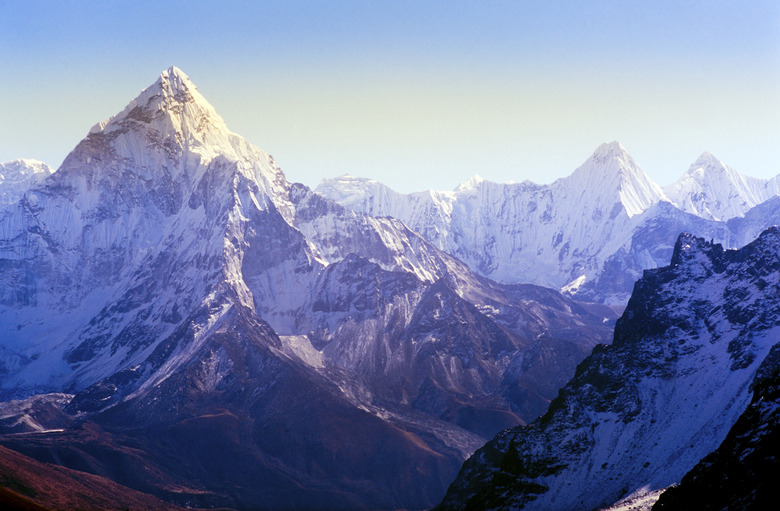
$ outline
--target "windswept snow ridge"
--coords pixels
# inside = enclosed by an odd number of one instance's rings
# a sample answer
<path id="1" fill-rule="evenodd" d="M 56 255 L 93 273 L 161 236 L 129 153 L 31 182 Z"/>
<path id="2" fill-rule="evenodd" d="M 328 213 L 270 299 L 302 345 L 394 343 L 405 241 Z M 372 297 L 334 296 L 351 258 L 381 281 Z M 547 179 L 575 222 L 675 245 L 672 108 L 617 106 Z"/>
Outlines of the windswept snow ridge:
<path id="1" fill-rule="evenodd" d="M 723 221 L 743 216 L 752 208 L 780 194 L 780 176 L 765 180 L 745 176 L 720 161 L 710 153 L 703 153 L 691 166 L 687 173 L 676 182 L 663 189 L 672 202 L 682 210 L 704 218 Z"/>

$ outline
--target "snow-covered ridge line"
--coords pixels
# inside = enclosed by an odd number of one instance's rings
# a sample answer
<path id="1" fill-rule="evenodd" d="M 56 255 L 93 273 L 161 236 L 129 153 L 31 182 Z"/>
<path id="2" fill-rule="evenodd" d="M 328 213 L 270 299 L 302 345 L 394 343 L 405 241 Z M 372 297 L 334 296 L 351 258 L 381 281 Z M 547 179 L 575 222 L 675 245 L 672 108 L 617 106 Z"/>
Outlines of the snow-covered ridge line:
<path id="1" fill-rule="evenodd" d="M 760 179 L 747 176 L 726 165 L 710 153 L 705 152 L 692 164 L 687 172 L 676 182 L 663 188 L 673 203 L 682 210 L 707 219 L 724 220 L 744 216 L 748 210 L 780 194 L 780 175 L 769 179 Z"/>
<path id="2" fill-rule="evenodd" d="M 750 208 L 780 195 L 777 179 L 764 181 L 747 178 L 726 167 L 710 155 L 702 156 L 680 183 L 663 189 L 653 182 L 617 141 L 599 146 L 587 161 L 570 175 L 547 185 L 541 185 L 530 182 L 498 184 L 476 177 L 449 191 L 431 191 L 401 194 L 374 180 L 345 176 L 324 180 L 314 191 L 355 211 L 398 218 L 442 250 L 458 257 L 480 274 L 503 283 L 527 282 L 555 288 L 582 299 L 610 303 L 625 303 L 642 270 L 667 264 L 675 237 L 682 231 L 689 230 L 715 239 L 731 247 L 738 246 L 736 240 L 754 237 L 758 231 L 736 232 L 724 222 L 732 216 L 744 216 Z M 776 223 L 772 217 L 758 228 Z"/>

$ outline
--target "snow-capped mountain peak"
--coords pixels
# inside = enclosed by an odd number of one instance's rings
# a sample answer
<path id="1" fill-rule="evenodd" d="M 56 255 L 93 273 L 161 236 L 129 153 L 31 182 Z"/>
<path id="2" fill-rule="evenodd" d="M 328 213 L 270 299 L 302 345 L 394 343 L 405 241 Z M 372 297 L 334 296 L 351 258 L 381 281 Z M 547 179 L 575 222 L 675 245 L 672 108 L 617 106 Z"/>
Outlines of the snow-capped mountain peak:
<path id="1" fill-rule="evenodd" d="M 72 186 L 92 188 L 106 186 L 111 187 L 111 181 L 117 179 L 157 186 L 169 183 L 160 189 L 178 189 L 174 193 L 180 196 L 188 195 L 210 165 L 215 164 L 231 173 L 237 172 L 252 182 L 289 218 L 291 208 L 286 199 L 289 183 L 269 155 L 229 130 L 224 121 L 183 71 L 174 66 L 162 72 L 154 83 L 145 89 L 119 113 L 93 127 L 86 138 L 66 158 L 58 174 Z"/>
<path id="2" fill-rule="evenodd" d="M 465 181 L 461 183 L 456 187 L 454 191 L 459 192 L 465 191 L 477 188 L 479 185 L 485 181 L 480 175 L 476 174 Z"/>
<path id="3" fill-rule="evenodd" d="M 514 184 L 497 184 L 474 177 L 450 192 L 426 192 L 399 194 L 376 182 L 344 177 L 324 182 L 317 188 L 317 192 L 353 210 L 375 215 L 396 217 L 440 248 L 464 261 L 483 275 L 502 282 L 529 282 L 573 292 L 593 284 L 604 261 L 624 246 L 634 227 L 633 217 L 666 198 L 661 189 L 652 182 L 617 141 L 598 146 L 591 157 L 572 174 L 549 185 L 539 185 L 526 181 Z"/>
<path id="4" fill-rule="evenodd" d="M 574 190 L 587 190 L 591 193 L 600 194 L 600 198 L 594 197 L 590 200 L 601 202 L 618 202 L 623 205 L 629 217 L 639 214 L 655 203 L 666 199 L 662 189 L 649 178 L 618 141 L 614 141 L 599 146 L 588 160 L 570 175 L 557 181 L 561 186 Z"/>
<path id="5" fill-rule="evenodd" d="M 46 164 L 37 160 L 29 159 L 16 159 L 18 160 L 0 163 L 0 206 L 14 203 L 19 200 L 26 191 L 53 173 L 53 169 Z"/>
<path id="6" fill-rule="evenodd" d="M 367 178 L 353 176 L 349 174 L 344 174 L 335 178 L 327 179 L 323 179 L 317 187 L 317 192 L 327 197 L 331 198 L 348 207 L 352 204 L 364 200 L 369 196 L 376 196 L 380 194 L 390 194 L 395 193 L 388 187 L 375 180 Z"/>
<path id="7" fill-rule="evenodd" d="M 191 149 L 216 145 L 220 150 L 230 148 L 230 133 L 222 119 L 186 75 L 176 67 L 171 67 L 162 73 L 154 84 L 143 90 L 123 111 L 107 120 L 99 123 L 90 130 L 90 134 L 111 134 L 117 132 L 122 134 L 140 130 L 149 144 L 160 143 L 171 150 L 176 146 L 184 146 Z"/>
<path id="8" fill-rule="evenodd" d="M 624 157 L 628 155 L 627 151 L 621 143 L 615 140 L 603 143 L 597 147 L 593 154 L 593 157 L 599 157 L 604 158 L 611 157 L 616 155 L 620 157 Z"/>
<path id="9" fill-rule="evenodd" d="M 721 181 L 725 184 L 734 185 L 744 185 L 746 180 L 750 179 L 725 164 L 711 153 L 704 151 L 690 167 L 682 179 L 689 177 L 698 182 L 700 186 L 705 186 L 711 184 L 715 181 Z"/>
<path id="10" fill-rule="evenodd" d="M 726 166 L 716 157 L 711 153 L 705 150 L 691 166 L 688 172 L 691 173 L 698 171 L 703 171 L 704 169 L 715 170 L 727 170 Z"/>
<path id="11" fill-rule="evenodd" d="M 767 180 L 758 179 L 746 176 L 725 164 L 709 152 L 704 152 L 690 167 L 688 171 L 676 182 L 664 188 L 665 193 L 676 206 L 684 211 L 709 219 L 722 220 L 743 216 L 748 210 L 776 195 L 780 195 L 780 187 L 777 177 Z"/>

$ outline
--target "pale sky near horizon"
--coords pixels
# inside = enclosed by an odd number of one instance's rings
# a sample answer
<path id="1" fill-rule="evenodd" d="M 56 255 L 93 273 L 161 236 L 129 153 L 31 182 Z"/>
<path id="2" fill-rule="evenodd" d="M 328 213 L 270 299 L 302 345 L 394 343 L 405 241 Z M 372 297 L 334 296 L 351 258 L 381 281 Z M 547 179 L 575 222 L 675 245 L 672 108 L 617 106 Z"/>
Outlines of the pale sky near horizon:
<path id="1" fill-rule="evenodd" d="M 602 143 L 618 139 L 650 177 L 661 185 L 673 183 L 704 150 L 745 174 L 765 178 L 780 174 L 780 2 L 694 1 L 426 1 L 111 1 L 0 0 L 0 162 L 27 156 L 57 166 L 94 124 L 115 114 L 171 64 L 184 70 L 225 120 L 230 129 L 272 154 L 289 179 L 315 187 L 321 179 L 346 173 L 377 179 L 402 192 L 451 188 L 475 174 L 496 182 L 531 180 L 542 184 L 571 173 Z"/>

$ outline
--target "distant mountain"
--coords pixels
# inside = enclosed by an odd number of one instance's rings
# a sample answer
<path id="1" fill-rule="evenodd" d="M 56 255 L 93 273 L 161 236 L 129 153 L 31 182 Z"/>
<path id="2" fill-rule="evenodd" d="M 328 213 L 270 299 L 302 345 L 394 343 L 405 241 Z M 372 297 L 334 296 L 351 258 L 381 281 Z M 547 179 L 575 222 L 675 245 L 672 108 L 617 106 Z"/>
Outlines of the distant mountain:
<path id="1" fill-rule="evenodd" d="M 619 143 L 613 142 L 599 147 L 589 159 L 571 175 L 548 185 L 538 185 L 527 181 L 519 184 L 495 184 L 474 177 L 451 192 L 426 192 L 399 194 L 375 181 L 346 176 L 323 181 L 315 191 L 355 211 L 397 218 L 442 250 L 461 259 L 479 274 L 504 283 L 528 282 L 553 288 L 580 299 L 615 304 L 625 304 L 642 270 L 664 265 L 670 259 L 674 240 L 681 231 L 695 232 L 731 247 L 737 247 L 736 240 L 748 237 L 725 220 L 747 214 L 749 209 L 779 194 L 775 180 L 763 181 L 742 176 L 709 156 L 703 156 L 680 182 L 663 190 L 649 179 Z M 780 217 L 758 218 L 762 229 L 780 222 Z"/>
<path id="2" fill-rule="evenodd" d="M 775 417 L 774 391 L 764 385 L 776 376 L 780 315 L 780 228 L 772 228 L 761 234 L 758 239 L 739 250 L 724 251 L 721 246 L 690 235 L 680 235 L 670 266 L 647 271 L 638 282 L 624 314 L 617 323 L 613 345 L 598 348 L 578 367 L 576 376 L 562 389 L 546 414 L 532 425 L 502 432 L 467 461 L 438 509 L 594 509 L 609 505 L 625 497 L 661 489 L 680 482 L 698 461 L 724 442 L 719 454 L 707 458 L 679 488 L 680 502 L 699 501 L 692 495 L 708 491 L 695 480 L 717 487 L 719 474 L 732 472 L 748 485 L 762 481 L 761 471 L 777 448 L 771 446 Z M 740 483 L 728 482 L 724 493 L 750 494 L 752 490 L 765 491 L 766 485 L 740 489 Z M 744 472 L 729 463 L 740 457 L 751 462 Z M 769 447 L 769 454 L 752 448 Z M 706 483 L 698 474 L 707 473 Z"/>
<path id="3" fill-rule="evenodd" d="M 715 220 L 726 220 L 743 216 L 752 208 L 774 197 L 780 196 L 780 176 L 765 180 L 748 177 L 727 166 L 709 153 L 704 153 L 691 166 L 687 173 L 676 182 L 664 188 L 664 192 L 675 205 L 684 211 L 705 218 Z"/>
<path id="4" fill-rule="evenodd" d="M 13 161 L 0 163 L 0 207 L 13 203 L 19 200 L 27 190 L 41 182 L 54 171 L 45 163 L 35 160 L 23 159 Z"/>
<path id="5" fill-rule="evenodd" d="M 502 285 L 476 275 L 461 261 L 439 250 L 398 220 L 352 211 L 286 179 L 271 157 L 232 132 L 183 72 L 171 67 L 117 115 L 94 126 L 54 173 L 0 213 L 0 396 L 17 401 L 3 406 L 0 443 L 39 459 L 94 473 L 187 507 L 421 509 L 438 502 L 464 459 L 496 432 L 537 418 L 594 345 L 609 341 L 616 315 L 610 307 L 580 303 L 533 285 Z"/>

